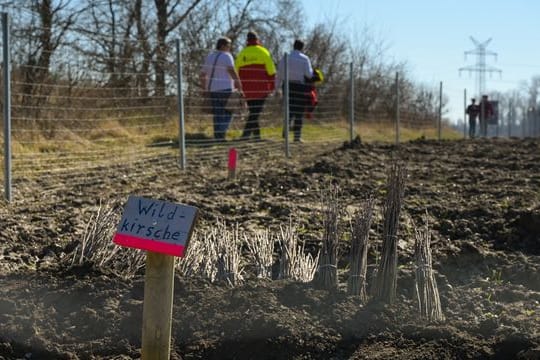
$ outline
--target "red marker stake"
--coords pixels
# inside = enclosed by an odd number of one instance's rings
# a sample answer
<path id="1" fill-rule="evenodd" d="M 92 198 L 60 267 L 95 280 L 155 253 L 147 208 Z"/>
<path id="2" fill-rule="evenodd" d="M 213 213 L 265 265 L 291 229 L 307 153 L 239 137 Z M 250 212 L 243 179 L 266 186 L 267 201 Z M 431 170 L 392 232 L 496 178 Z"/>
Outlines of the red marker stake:
<path id="1" fill-rule="evenodd" d="M 236 175 L 236 169 L 238 153 L 236 149 L 234 148 L 229 149 L 228 162 L 229 179 L 234 179 Z"/>

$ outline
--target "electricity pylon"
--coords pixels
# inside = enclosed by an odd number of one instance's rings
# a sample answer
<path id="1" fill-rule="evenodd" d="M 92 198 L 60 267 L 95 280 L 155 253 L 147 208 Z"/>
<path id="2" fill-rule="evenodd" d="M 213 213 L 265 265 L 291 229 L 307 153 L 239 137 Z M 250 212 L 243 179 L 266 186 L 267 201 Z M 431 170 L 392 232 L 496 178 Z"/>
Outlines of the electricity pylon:
<path id="1" fill-rule="evenodd" d="M 470 39 L 475 44 L 476 48 L 465 52 L 465 58 L 467 58 L 467 55 L 476 55 L 476 63 L 475 65 L 463 67 L 459 69 L 460 76 L 462 71 L 469 71 L 469 73 L 474 72 L 476 73 L 476 88 L 477 96 L 479 97 L 485 93 L 486 73 L 490 73 L 498 72 L 500 75 L 502 72 L 501 70 L 486 64 L 486 56 L 491 55 L 495 57 L 495 61 L 497 58 L 497 53 L 487 50 L 486 49 L 488 45 L 492 39 L 490 38 L 482 43 L 481 43 L 471 36 Z"/>

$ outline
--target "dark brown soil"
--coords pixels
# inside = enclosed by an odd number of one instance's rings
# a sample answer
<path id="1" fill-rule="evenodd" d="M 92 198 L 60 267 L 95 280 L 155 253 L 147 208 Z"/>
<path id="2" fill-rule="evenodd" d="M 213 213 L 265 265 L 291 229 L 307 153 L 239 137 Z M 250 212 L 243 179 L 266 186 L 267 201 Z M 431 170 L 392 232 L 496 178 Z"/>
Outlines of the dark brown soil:
<path id="1" fill-rule="evenodd" d="M 281 148 L 264 143 L 238 145 L 241 164 L 235 181 L 227 181 L 226 158 L 204 159 L 205 149 L 191 151 L 186 172 L 179 171 L 173 149 L 165 149 L 162 156 L 135 163 L 88 169 L 85 174 L 58 174 L 14 180 L 14 202 L 0 206 L 0 359 L 127 359 L 140 358 L 144 271 L 127 280 L 115 273 L 88 263 L 70 268 L 61 260 L 72 255 L 89 220 L 100 204 L 122 207 L 129 194 L 194 205 L 203 211 L 198 229 L 212 226 L 216 217 L 252 229 L 276 228 L 291 216 L 299 222 L 302 236 L 311 251 L 318 247 L 322 228 L 318 214 L 320 194 L 332 182 L 340 186 L 344 206 L 354 210 L 371 192 L 377 200 L 377 219 L 374 224 L 369 262 L 373 265 L 380 245 L 381 213 L 387 170 L 395 158 L 405 163 L 408 171 L 399 240 L 398 302 L 391 306 L 373 302 L 364 305 L 345 292 L 348 245 L 343 241 L 339 291 L 329 292 L 301 283 L 279 280 L 258 280 L 248 275 L 245 284 L 234 288 L 200 279 L 175 277 L 172 359 L 540 359 L 540 141 L 491 139 L 471 141 L 413 141 L 396 148 L 390 145 L 352 143 L 341 147 L 303 144 L 293 147 L 291 159 L 284 159 Z M 420 225 L 427 210 L 433 232 L 432 243 L 434 265 L 446 322 L 430 324 L 420 319 L 414 297 L 413 222 Z"/>

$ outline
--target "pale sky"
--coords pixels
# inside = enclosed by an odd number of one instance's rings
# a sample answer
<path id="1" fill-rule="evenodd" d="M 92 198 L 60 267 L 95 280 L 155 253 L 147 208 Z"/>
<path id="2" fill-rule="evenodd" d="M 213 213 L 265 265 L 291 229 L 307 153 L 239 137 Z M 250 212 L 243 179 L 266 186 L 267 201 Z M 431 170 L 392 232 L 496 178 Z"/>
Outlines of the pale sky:
<path id="1" fill-rule="evenodd" d="M 458 72 L 459 68 L 476 65 L 477 56 L 469 55 L 465 58 L 465 51 L 476 50 L 470 36 L 482 43 L 491 38 L 486 50 L 497 53 L 497 60 L 492 56 L 486 56 L 486 65 L 502 70 L 502 73 L 486 74 L 486 92 L 495 91 L 504 92 L 520 88 L 522 81 L 529 81 L 534 75 L 540 75 L 540 0 L 339 0 L 302 0 L 309 24 L 340 18 L 345 31 L 361 30 L 365 24 L 377 36 L 389 45 L 388 55 L 398 61 L 406 61 L 409 65 L 412 80 L 437 87 L 443 81 L 443 92 L 449 98 L 448 116 L 454 123 L 458 118 L 463 118 L 464 89 L 467 89 L 468 99 L 476 93 L 476 73 Z"/>

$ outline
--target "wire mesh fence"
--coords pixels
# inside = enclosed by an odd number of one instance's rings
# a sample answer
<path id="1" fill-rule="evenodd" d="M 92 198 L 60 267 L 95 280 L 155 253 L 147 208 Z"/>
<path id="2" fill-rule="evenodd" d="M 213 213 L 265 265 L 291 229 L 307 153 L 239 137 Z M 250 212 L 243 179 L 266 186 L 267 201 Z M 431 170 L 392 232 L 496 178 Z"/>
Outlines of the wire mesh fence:
<path id="1" fill-rule="evenodd" d="M 243 142 L 243 134 L 250 116 L 245 112 L 234 112 L 226 133 L 226 144 L 214 142 L 214 118 L 208 93 L 200 85 L 200 71 L 204 57 L 213 50 L 202 48 L 183 48 L 178 40 L 177 51 L 159 59 L 134 58 L 120 52 L 112 55 L 93 53 L 105 39 L 88 38 L 59 45 L 53 50 L 41 49 L 36 61 L 24 61 L 25 55 L 16 53 L 8 68 L 10 76 L 7 80 L 4 71 L 2 92 L 3 126 L 9 121 L 10 131 L 2 133 L 3 157 L 11 161 L 10 167 L 4 166 L 0 171 L 16 179 L 56 174 L 68 174 L 73 179 L 84 178 L 89 169 L 128 163 L 142 163 L 147 168 L 157 161 L 170 161 L 172 166 L 186 160 L 189 167 L 218 162 L 225 164 L 229 148 L 233 146 L 243 150 L 246 157 L 275 155 L 284 157 L 305 151 L 298 147 L 289 150 L 284 134 L 286 96 L 280 86 L 259 104 L 260 115 L 254 129 L 262 141 Z M 406 82 L 393 75 L 379 75 L 376 84 L 372 76 L 356 72 L 351 64 L 349 78 L 344 81 L 325 80 L 314 85 L 306 99 L 302 129 L 303 146 L 318 149 L 321 144 L 340 144 L 359 135 L 373 139 L 400 142 L 407 131 L 419 132 L 426 138 L 441 138 L 441 126 L 450 127 L 441 116 L 442 100 L 435 91 L 421 90 L 412 99 Z M 525 108 L 517 102 L 499 101 L 497 123 L 488 126 L 488 136 L 537 136 L 540 132 L 539 112 L 533 107 Z M 12 25 L 7 40 L 19 44 L 30 44 L 41 31 L 29 33 Z M 137 39 L 129 39 L 131 46 L 138 49 L 144 45 Z M 9 45 L 3 40 L 4 69 Z M 456 126 L 457 131 L 467 134 L 467 123 Z M 248 166 L 256 167 L 258 162 L 254 161 Z M 18 51 L 29 47 L 17 46 Z M 175 49 L 171 41 L 168 48 Z M 6 135 L 10 141 L 7 147 Z"/>

